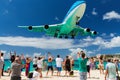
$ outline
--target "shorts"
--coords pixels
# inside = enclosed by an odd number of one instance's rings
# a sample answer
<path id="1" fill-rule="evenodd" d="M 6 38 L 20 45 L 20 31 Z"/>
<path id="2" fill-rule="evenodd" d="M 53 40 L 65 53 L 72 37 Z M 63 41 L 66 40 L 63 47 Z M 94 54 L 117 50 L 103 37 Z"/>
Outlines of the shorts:
<path id="1" fill-rule="evenodd" d="M 15 76 L 11 76 L 11 79 L 9 80 L 21 80 L 21 77 Z"/>
<path id="2" fill-rule="evenodd" d="M 90 71 L 90 67 L 91 66 L 87 65 L 87 70 L 88 74 Z"/>
<path id="3" fill-rule="evenodd" d="M 52 72 L 53 70 L 53 66 L 48 66 L 47 70 L 49 71 L 50 68 Z"/>
<path id="4" fill-rule="evenodd" d="M 71 71 L 71 70 L 70 66 L 65 66 L 65 70 L 69 72 Z"/>
<path id="5" fill-rule="evenodd" d="M 57 67 L 57 69 L 59 72 L 63 70 L 62 69 L 61 67 Z"/>
<path id="6" fill-rule="evenodd" d="M 87 72 L 81 72 L 79 73 L 80 75 L 80 80 L 87 80 Z"/>

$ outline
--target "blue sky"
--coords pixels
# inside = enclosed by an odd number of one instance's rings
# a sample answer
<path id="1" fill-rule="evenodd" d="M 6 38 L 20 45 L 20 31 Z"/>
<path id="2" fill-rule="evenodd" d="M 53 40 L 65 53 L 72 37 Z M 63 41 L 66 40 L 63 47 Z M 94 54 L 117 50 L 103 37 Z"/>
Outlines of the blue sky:
<path id="1" fill-rule="evenodd" d="M 26 56 L 32 56 L 41 54 L 44 55 L 48 52 L 52 52 L 50 53 L 55 56 L 59 54 L 64 57 L 64 56 L 69 55 L 76 55 L 74 54 L 78 51 L 83 50 L 87 53 L 88 56 L 93 56 L 99 54 L 120 54 L 120 26 L 120 14 L 119 5 L 120 1 L 118 0 L 85 0 L 87 5 L 85 13 L 83 17 L 80 21 L 80 26 L 84 28 L 89 28 L 98 32 L 100 33 L 96 36 L 95 37 L 87 36 L 79 36 L 75 39 L 74 40 L 70 39 L 59 39 L 49 38 L 42 33 L 30 32 L 24 29 L 19 28 L 16 26 L 25 25 L 39 25 L 52 24 L 61 23 L 69 9 L 76 0 L 26 0 L 0 0 L 0 50 L 4 52 L 6 57 L 6 58 L 10 57 L 8 55 L 10 51 L 16 51 L 18 55 L 23 53 Z"/>

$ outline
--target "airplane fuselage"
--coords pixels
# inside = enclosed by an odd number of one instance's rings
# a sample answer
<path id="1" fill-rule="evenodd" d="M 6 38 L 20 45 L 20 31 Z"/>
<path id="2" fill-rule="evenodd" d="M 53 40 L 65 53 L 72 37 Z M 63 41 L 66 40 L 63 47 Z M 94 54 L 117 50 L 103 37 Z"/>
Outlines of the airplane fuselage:
<path id="1" fill-rule="evenodd" d="M 68 12 L 63 22 L 64 25 L 62 27 L 60 31 L 60 34 L 68 34 L 76 27 L 76 23 L 81 19 L 85 11 L 86 5 L 84 2 L 78 3 L 80 2 L 76 3 L 75 3 Z"/>

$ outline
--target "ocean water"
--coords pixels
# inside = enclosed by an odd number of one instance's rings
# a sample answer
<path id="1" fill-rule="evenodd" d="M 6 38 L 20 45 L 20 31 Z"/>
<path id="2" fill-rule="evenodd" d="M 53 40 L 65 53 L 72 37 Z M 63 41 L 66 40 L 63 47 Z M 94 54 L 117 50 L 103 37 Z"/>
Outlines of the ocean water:
<path id="1" fill-rule="evenodd" d="M 8 68 L 11 68 L 11 61 L 9 59 L 5 59 L 4 64 L 5 64 L 4 69 L 5 72 Z M 31 61 L 30 66 L 30 71 L 33 71 L 33 63 Z M 25 69 L 22 70 L 25 71 Z"/>
<path id="2" fill-rule="evenodd" d="M 6 70 L 11 67 L 11 63 L 9 59 L 5 59 L 5 65 L 4 70 Z M 78 60 L 74 60 L 74 65 L 73 70 L 79 70 L 79 64 Z M 33 66 L 33 62 L 31 62 L 30 65 L 30 71 L 33 71 L 34 70 Z M 95 67 L 97 70 L 99 62 L 97 60 L 95 63 Z M 53 62 L 53 67 L 57 66 L 56 65 L 55 59 Z M 104 61 L 104 70 L 105 68 L 105 67 L 107 63 L 108 62 Z M 45 60 L 44 59 L 43 64 L 44 62 L 47 63 L 47 60 Z M 25 71 L 25 69 L 22 70 Z M 120 68 L 119 69 L 120 71 Z"/>
<path id="3" fill-rule="evenodd" d="M 4 67 L 4 71 L 8 70 L 8 68 L 11 68 L 11 61 L 9 59 L 5 59 L 4 62 L 5 66 Z M 34 70 L 33 66 L 33 62 L 31 60 L 30 65 L 30 71 L 33 71 Z M 53 62 L 53 67 L 55 67 L 55 63 L 56 64 L 54 59 Z M 42 61 L 45 62 L 47 63 L 47 60 Z M 22 70 L 25 71 L 25 69 Z M 23 61 L 22 63 L 24 63 Z"/>

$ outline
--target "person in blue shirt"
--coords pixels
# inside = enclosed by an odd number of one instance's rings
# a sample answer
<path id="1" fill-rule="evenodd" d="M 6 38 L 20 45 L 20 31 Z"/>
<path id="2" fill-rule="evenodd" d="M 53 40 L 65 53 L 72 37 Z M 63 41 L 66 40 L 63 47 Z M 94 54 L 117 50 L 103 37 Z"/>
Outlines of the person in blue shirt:
<path id="1" fill-rule="evenodd" d="M 79 68 L 80 80 L 87 80 L 87 65 L 86 67 L 88 59 L 88 58 L 85 57 L 85 53 L 82 51 L 77 53 L 79 64 Z"/>
<path id="2" fill-rule="evenodd" d="M 51 76 L 53 76 L 53 59 L 54 58 L 50 57 L 48 59 L 47 67 L 47 71 L 46 76 L 48 76 L 48 73 L 50 69 L 51 71 Z"/>

